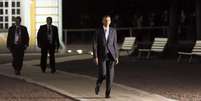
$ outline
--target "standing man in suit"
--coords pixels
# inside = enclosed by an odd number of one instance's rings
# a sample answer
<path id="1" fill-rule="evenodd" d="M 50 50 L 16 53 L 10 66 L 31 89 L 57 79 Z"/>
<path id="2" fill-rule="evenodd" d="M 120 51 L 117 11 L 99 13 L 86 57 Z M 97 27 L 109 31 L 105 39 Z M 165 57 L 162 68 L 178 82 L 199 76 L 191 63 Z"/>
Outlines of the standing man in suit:
<path id="1" fill-rule="evenodd" d="M 29 45 L 29 37 L 28 32 L 26 27 L 21 25 L 21 17 L 16 17 L 15 20 L 15 24 L 8 29 L 7 43 L 7 47 L 12 54 L 13 60 L 12 59 L 12 64 L 14 68 L 15 72 L 16 75 L 20 75 L 21 74 L 20 70 L 21 71 L 23 65 L 24 51 Z"/>
<path id="2" fill-rule="evenodd" d="M 49 52 L 50 58 L 50 63 L 51 73 L 55 73 L 56 72 L 55 63 L 55 50 L 58 51 L 59 46 L 58 29 L 56 26 L 52 25 L 52 19 L 53 18 L 49 17 L 48 16 L 46 20 L 47 24 L 40 26 L 37 36 L 38 47 L 41 48 L 41 62 L 40 64 L 42 72 L 44 73 L 46 72 L 47 62 L 47 55 Z"/>
<path id="3" fill-rule="evenodd" d="M 117 37 L 117 33 L 115 29 L 110 27 L 111 21 L 111 17 L 107 15 L 103 17 L 102 22 L 103 26 L 102 26 L 98 29 L 94 38 L 93 47 L 94 59 L 96 63 L 98 66 L 98 78 L 96 84 L 95 93 L 98 95 L 100 88 L 101 85 L 104 79 L 106 79 L 106 89 L 105 96 L 106 98 L 110 98 L 110 94 L 112 86 L 112 84 L 114 76 L 114 65 L 117 64 L 118 64 L 118 52 Z"/>

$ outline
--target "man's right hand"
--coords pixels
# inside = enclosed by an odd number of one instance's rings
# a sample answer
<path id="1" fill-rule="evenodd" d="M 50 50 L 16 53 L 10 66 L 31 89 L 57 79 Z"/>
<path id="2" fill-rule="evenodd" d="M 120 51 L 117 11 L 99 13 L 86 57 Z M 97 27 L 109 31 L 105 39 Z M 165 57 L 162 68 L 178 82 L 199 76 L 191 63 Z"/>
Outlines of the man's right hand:
<path id="1" fill-rule="evenodd" d="M 98 63 L 98 58 L 95 58 L 94 61 L 96 64 L 97 66 L 99 62 Z"/>

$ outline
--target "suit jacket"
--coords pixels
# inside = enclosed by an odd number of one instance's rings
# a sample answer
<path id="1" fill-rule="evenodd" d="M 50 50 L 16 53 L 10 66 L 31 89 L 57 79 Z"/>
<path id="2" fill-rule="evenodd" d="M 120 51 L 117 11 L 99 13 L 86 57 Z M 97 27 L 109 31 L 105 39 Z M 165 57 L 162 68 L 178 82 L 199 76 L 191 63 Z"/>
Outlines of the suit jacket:
<path id="1" fill-rule="evenodd" d="M 51 45 L 48 40 L 47 25 L 42 25 L 42 27 L 41 25 L 37 34 L 37 40 L 39 49 L 40 48 L 48 48 L 50 44 L 50 48 L 51 47 L 55 48 L 59 48 L 60 43 L 59 45 L 58 29 L 56 26 L 52 25 L 51 24 L 52 28 L 52 43 Z"/>
<path id="2" fill-rule="evenodd" d="M 100 61 L 104 60 L 106 58 L 107 52 L 107 48 L 110 54 L 111 52 L 112 57 L 114 60 L 115 61 L 117 57 L 118 59 L 118 52 L 117 37 L 117 33 L 115 29 L 110 27 L 109 30 L 109 34 L 108 39 L 106 42 L 105 33 L 103 27 L 102 27 L 98 29 L 94 37 L 93 43 L 93 47 L 94 59 L 96 56 L 99 60 Z"/>
<path id="3" fill-rule="evenodd" d="M 27 48 L 29 45 L 29 37 L 28 32 L 26 27 L 21 25 L 20 28 L 21 29 L 20 42 L 21 43 L 17 44 L 23 48 Z M 12 49 L 13 49 L 14 44 L 15 46 L 15 41 L 16 27 L 14 24 L 13 26 L 12 26 L 8 29 L 7 44 L 7 48 Z"/>

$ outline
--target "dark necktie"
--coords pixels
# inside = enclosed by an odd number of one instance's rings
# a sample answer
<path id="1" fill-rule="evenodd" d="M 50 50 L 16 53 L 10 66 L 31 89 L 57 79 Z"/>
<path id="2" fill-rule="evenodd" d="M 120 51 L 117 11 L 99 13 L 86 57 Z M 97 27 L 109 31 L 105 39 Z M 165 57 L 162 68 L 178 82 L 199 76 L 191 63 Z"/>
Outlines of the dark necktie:
<path id="1" fill-rule="evenodd" d="M 50 26 L 48 26 L 47 31 L 48 34 L 51 34 Z"/>
<path id="2" fill-rule="evenodd" d="M 17 44 L 20 44 L 21 42 L 20 29 L 18 28 L 16 28 L 16 33 L 18 37 Z"/>
<path id="3" fill-rule="evenodd" d="M 16 28 L 16 32 L 18 36 L 19 34 L 19 28 Z"/>
<path id="4" fill-rule="evenodd" d="M 47 28 L 48 40 L 51 45 L 52 43 L 52 37 L 51 26 L 48 26 Z"/>

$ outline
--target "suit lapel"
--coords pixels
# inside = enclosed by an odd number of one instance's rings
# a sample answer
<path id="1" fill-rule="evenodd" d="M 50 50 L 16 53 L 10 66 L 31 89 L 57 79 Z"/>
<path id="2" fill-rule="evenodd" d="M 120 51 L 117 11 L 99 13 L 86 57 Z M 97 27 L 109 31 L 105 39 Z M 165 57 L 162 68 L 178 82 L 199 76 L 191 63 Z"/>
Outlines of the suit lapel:
<path id="1" fill-rule="evenodd" d="M 45 26 L 45 33 L 47 36 L 47 31 L 48 31 L 47 27 L 47 23 Z"/>
<path id="2" fill-rule="evenodd" d="M 112 31 L 110 27 L 109 29 L 109 33 L 107 41 L 107 44 L 110 40 L 110 38 L 112 34 Z"/>
<path id="3" fill-rule="evenodd" d="M 103 28 L 101 28 L 101 33 L 100 31 L 101 34 L 105 44 L 109 44 L 108 43 L 110 40 L 111 34 L 112 36 L 112 31 L 110 27 L 109 29 L 109 33 L 108 38 L 106 41 L 105 33 Z"/>
<path id="4" fill-rule="evenodd" d="M 106 45 L 106 42 L 105 33 L 103 28 L 101 28 L 100 32 L 104 42 Z"/>
<path id="5" fill-rule="evenodd" d="M 13 29 L 14 36 L 15 38 L 16 30 L 17 30 L 16 25 Z M 20 36 L 24 36 L 21 34 L 23 34 L 22 30 L 23 32 L 22 27 L 23 26 L 20 26 Z"/>

